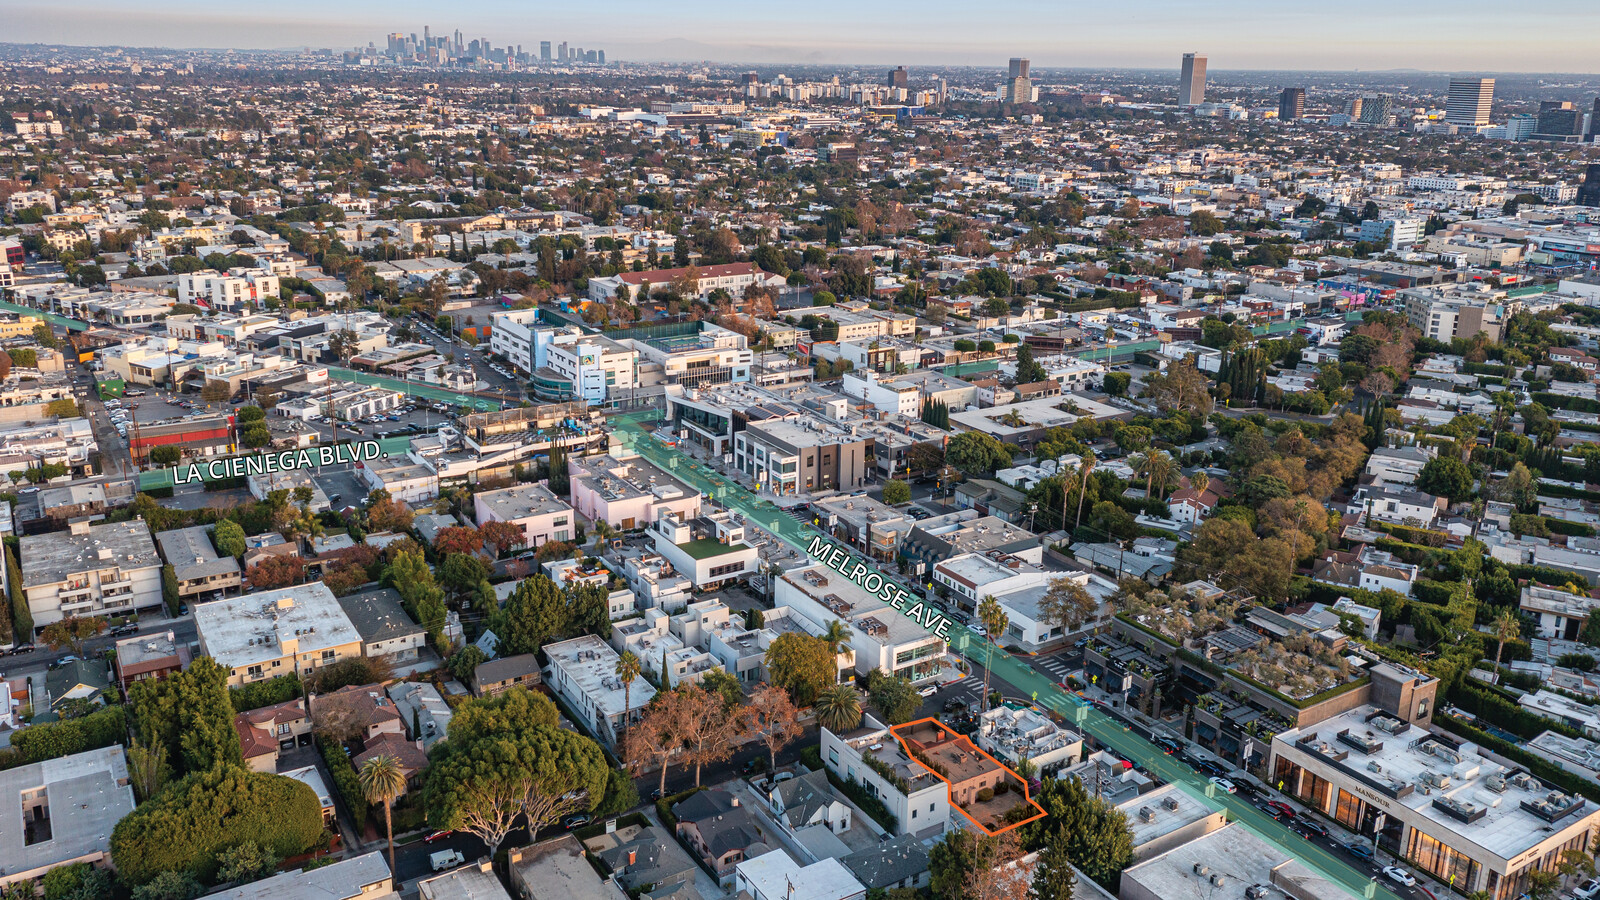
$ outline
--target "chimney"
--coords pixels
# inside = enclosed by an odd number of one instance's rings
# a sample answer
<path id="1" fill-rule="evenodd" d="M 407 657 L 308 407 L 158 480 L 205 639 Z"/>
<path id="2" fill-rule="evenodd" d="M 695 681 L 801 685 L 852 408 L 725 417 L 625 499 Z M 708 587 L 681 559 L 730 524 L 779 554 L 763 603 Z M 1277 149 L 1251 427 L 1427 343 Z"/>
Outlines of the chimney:
<path id="1" fill-rule="evenodd" d="M 637 850 L 630 850 L 628 856 L 628 863 L 630 866 L 636 864 L 636 860 Z"/>
<path id="2" fill-rule="evenodd" d="M 740 806 L 740 800 L 736 795 L 731 798 L 731 804 L 734 808 Z"/>

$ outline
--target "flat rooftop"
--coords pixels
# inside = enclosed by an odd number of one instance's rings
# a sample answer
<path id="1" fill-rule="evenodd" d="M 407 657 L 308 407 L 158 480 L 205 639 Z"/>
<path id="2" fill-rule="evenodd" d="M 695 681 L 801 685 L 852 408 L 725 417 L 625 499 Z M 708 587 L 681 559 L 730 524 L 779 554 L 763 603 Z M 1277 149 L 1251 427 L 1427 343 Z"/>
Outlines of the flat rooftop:
<path id="1" fill-rule="evenodd" d="M 29 873 L 37 876 L 50 868 L 100 854 L 109 854 L 111 830 L 135 805 L 122 746 L 117 745 L 0 771 L 0 884 Z M 24 794 L 43 789 L 48 810 L 49 838 L 27 844 L 24 826 Z"/>
<path id="2" fill-rule="evenodd" d="M 1547 826 L 1558 832 L 1591 818 L 1597 811 L 1581 797 L 1561 794 L 1535 777 L 1509 769 L 1479 755 L 1479 748 L 1473 743 L 1457 743 L 1364 706 L 1323 721 L 1314 726 L 1282 732 L 1274 740 L 1276 751 L 1287 747 L 1319 758 L 1365 788 L 1377 790 L 1431 823 L 1424 828 L 1438 838 L 1447 833 L 1458 835 L 1505 859 L 1512 859 L 1551 836 Z"/>
<path id="3" fill-rule="evenodd" d="M 375 887 L 391 879 L 391 873 L 381 851 L 372 852 L 309 871 L 298 870 L 284 873 L 256 882 L 207 895 L 224 900 L 298 900 L 311 897 L 321 900 L 348 900 L 359 897 L 363 900 L 385 900 L 399 895 L 392 890 L 380 894 Z"/>
<path id="4" fill-rule="evenodd" d="M 193 609 L 197 629 L 206 652 L 230 669 L 279 659 L 290 654 L 286 642 L 298 642 L 298 652 L 303 653 L 359 642 L 362 638 L 338 601 L 322 582 L 312 583 L 198 604 Z"/>
<path id="5" fill-rule="evenodd" d="M 1141 893 L 1167 900 L 1214 900 L 1226 896 L 1243 896 L 1243 889 L 1253 884 L 1276 884 L 1302 900 L 1350 900 L 1351 894 L 1336 884 L 1320 877 L 1277 847 L 1254 835 L 1242 826 L 1235 824 L 1217 830 L 1129 868 L 1123 874 L 1125 896 L 1130 881 L 1139 885 Z M 1221 877 L 1224 887 L 1212 882 L 1212 876 Z"/>
<path id="6" fill-rule="evenodd" d="M 941 640 L 921 626 L 893 608 L 876 594 L 871 594 L 836 571 L 819 563 L 785 572 L 779 578 L 827 610 L 827 617 L 843 620 L 883 645 L 904 645 Z"/>
<path id="7" fill-rule="evenodd" d="M 624 687 L 616 674 L 617 652 L 596 635 L 585 635 L 565 641 L 543 646 L 552 668 L 561 670 L 572 683 L 607 717 L 623 715 L 630 702 L 636 710 L 649 703 L 657 691 L 647 683 L 635 679 L 631 687 L 631 696 L 626 696 Z"/>
<path id="8" fill-rule="evenodd" d="M 95 524 L 75 531 L 21 536 L 19 546 L 24 587 L 54 584 L 67 580 L 71 575 L 112 567 L 129 570 L 160 566 L 161 562 L 149 529 L 142 519 L 124 522 Z"/>
<path id="9" fill-rule="evenodd" d="M 540 515 L 555 514 L 571 511 L 571 507 L 559 498 L 547 487 L 541 484 L 533 484 L 482 493 L 476 495 L 476 502 L 488 509 L 498 520 L 509 521 Z"/>
<path id="10" fill-rule="evenodd" d="M 1190 795 L 1177 784 L 1168 784 L 1124 802 L 1117 807 L 1125 813 L 1133 838 L 1133 846 L 1137 849 L 1151 842 L 1218 813 Z"/>

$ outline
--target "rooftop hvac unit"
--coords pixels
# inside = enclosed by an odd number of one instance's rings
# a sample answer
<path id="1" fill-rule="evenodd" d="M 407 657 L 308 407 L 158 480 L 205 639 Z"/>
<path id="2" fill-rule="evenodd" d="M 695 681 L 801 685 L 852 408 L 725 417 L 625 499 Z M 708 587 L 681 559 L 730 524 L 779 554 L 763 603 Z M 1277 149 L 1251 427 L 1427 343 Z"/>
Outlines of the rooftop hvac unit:
<path id="1" fill-rule="evenodd" d="M 1207 876 L 1210 872 L 1209 867 L 1201 863 L 1196 862 L 1192 866 L 1194 874 L 1203 877 Z"/>

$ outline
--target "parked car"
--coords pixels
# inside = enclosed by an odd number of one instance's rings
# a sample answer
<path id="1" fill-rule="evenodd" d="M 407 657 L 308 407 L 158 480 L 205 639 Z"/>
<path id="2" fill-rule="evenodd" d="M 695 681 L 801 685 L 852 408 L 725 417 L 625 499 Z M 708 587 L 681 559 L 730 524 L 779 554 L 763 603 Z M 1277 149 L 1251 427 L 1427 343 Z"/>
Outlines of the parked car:
<path id="1" fill-rule="evenodd" d="M 1596 900 L 1600 895 L 1600 879 L 1589 879 L 1577 888 L 1574 894 L 1575 900 Z"/>
<path id="2" fill-rule="evenodd" d="M 1279 815 L 1287 818 L 1291 818 L 1297 815 L 1296 811 L 1289 805 L 1280 801 L 1269 801 L 1266 805 L 1277 811 Z"/>
<path id="3" fill-rule="evenodd" d="M 425 843 L 430 843 L 450 837 L 455 832 L 448 830 L 439 830 L 430 833 L 424 839 Z"/>
<path id="4" fill-rule="evenodd" d="M 1401 868 L 1394 866 L 1385 866 L 1382 871 L 1385 877 L 1396 883 L 1408 887 L 1412 887 L 1416 885 L 1416 879 L 1409 872 Z"/>
<path id="5" fill-rule="evenodd" d="M 1308 836 L 1313 835 L 1324 837 L 1328 837 L 1328 832 L 1325 826 L 1315 820 L 1305 817 L 1299 817 L 1292 827 Z"/>
<path id="6" fill-rule="evenodd" d="M 591 815 L 587 813 L 576 813 L 565 817 L 562 821 L 562 827 L 566 830 L 572 830 L 581 827 L 590 823 L 592 819 Z"/>
<path id="7" fill-rule="evenodd" d="M 1232 794 L 1236 792 L 1236 787 L 1230 780 L 1217 776 L 1212 776 L 1207 780 L 1225 793 Z"/>
<path id="8" fill-rule="evenodd" d="M 138 633 L 138 625 L 135 623 L 126 623 L 110 629 L 109 633 L 113 636 L 122 636 Z"/>

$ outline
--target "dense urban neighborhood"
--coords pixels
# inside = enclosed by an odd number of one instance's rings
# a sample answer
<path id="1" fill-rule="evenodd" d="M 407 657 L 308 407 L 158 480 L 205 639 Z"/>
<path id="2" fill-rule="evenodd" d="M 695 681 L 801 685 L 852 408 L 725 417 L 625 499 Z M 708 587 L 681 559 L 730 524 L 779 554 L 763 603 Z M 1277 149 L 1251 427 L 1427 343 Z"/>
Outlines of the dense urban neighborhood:
<path id="1" fill-rule="evenodd" d="M 843 67 L 620 63 L 596 48 L 503 46 L 430 29 L 347 50 L 232 52 L 0 46 L 0 900 L 379 898 L 438 900 L 1216 900 L 1221 899 L 1594 900 L 1600 886 L 1600 79 L 1214 72 L 1193 52 L 1173 71 Z"/>

